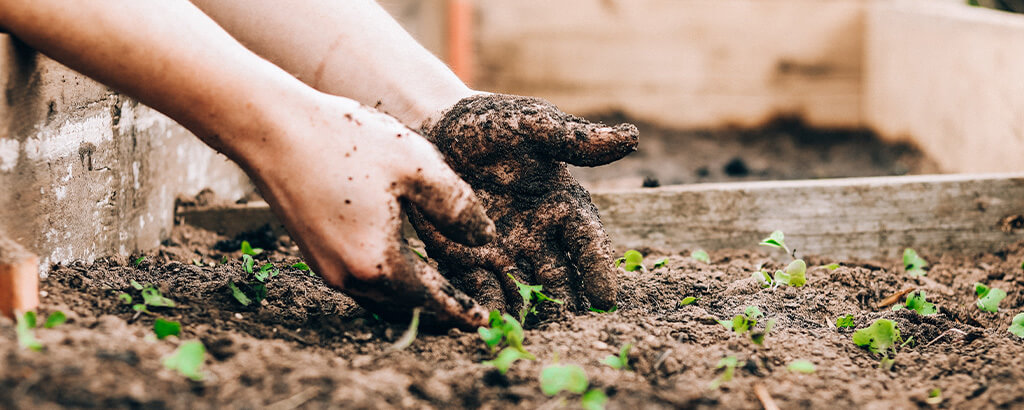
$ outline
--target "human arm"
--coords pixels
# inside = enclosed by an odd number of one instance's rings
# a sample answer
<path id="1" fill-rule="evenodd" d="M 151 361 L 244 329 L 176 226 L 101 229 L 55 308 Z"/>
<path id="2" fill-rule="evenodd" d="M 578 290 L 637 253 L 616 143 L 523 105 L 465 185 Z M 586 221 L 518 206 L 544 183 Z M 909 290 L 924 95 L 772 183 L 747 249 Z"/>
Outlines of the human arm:
<path id="1" fill-rule="evenodd" d="M 361 106 L 358 102 L 317 92 L 269 62 L 248 51 L 193 5 L 183 0 L 148 1 L 112 0 L 102 2 L 47 0 L 0 0 L 0 24 L 16 37 L 62 63 L 111 86 L 170 116 L 243 167 L 249 174 L 298 243 L 310 264 L 331 284 L 341 288 L 363 302 L 383 308 L 400 309 L 422 306 L 438 318 L 467 328 L 484 323 L 487 312 L 450 286 L 438 273 L 401 246 L 399 209 L 402 203 L 414 203 L 433 216 L 455 240 L 472 245 L 485 242 L 493 236 L 493 227 L 470 188 L 446 166 L 436 151 L 426 140 L 387 116 Z"/>

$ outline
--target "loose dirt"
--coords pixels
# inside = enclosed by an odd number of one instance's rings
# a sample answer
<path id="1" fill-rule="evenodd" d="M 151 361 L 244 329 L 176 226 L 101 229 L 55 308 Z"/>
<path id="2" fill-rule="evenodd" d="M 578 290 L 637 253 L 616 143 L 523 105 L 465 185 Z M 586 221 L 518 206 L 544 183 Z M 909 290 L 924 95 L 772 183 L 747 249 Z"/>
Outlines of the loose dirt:
<path id="1" fill-rule="evenodd" d="M 492 357 L 477 334 L 455 331 L 420 335 L 408 349 L 396 352 L 389 350 L 406 325 L 383 323 L 313 276 L 289 267 L 300 259 L 288 240 L 263 240 L 267 251 L 255 259 L 283 268 L 281 274 L 269 280 L 266 303 L 244 308 L 233 299 L 227 283 L 251 281 L 243 272 L 239 254 L 215 249 L 237 249 L 237 243 L 189 229 L 135 266 L 133 259 L 113 259 L 56 268 L 42 283 L 43 314 L 61 309 L 70 320 L 57 328 L 35 330 L 45 349 L 41 352 L 19 349 L 12 321 L 0 319 L 0 408 L 24 409 L 49 408 L 540 408 L 579 407 L 579 398 L 565 393 L 552 398 L 541 394 L 537 379 L 542 367 L 555 361 L 583 365 L 593 386 L 609 394 L 608 408 L 760 408 L 753 386 L 762 384 L 781 408 L 987 408 L 1024 406 L 1024 342 L 1006 331 L 1012 317 L 1022 310 L 1024 245 L 1017 244 L 990 255 L 922 255 L 932 263 L 928 276 L 916 280 L 905 275 L 898 261 L 835 261 L 826 257 L 807 257 L 810 266 L 841 262 L 839 269 L 811 268 L 804 288 L 763 289 L 749 277 L 758 265 L 782 268 L 789 256 L 767 249 L 712 251 L 710 265 L 689 259 L 689 250 L 673 252 L 645 249 L 647 267 L 667 255 L 669 267 L 643 272 L 618 272 L 623 289 L 616 313 L 589 313 L 565 320 L 535 323 L 526 333 L 525 345 L 539 360 L 516 362 L 506 376 L 479 363 Z M 851 343 L 852 330 L 834 328 L 835 318 L 853 313 L 858 329 L 881 317 L 896 321 L 903 336 L 914 340 L 899 350 L 892 371 L 879 369 L 879 357 Z M 181 343 L 177 338 L 156 341 L 151 327 L 156 316 L 182 322 L 182 340 L 201 340 L 208 350 L 204 381 L 191 381 L 162 367 L 161 361 Z M 728 331 L 714 319 L 731 318 L 753 304 L 776 323 L 762 347 Z M 175 308 L 152 308 L 154 315 L 140 315 L 118 300 L 118 293 L 134 291 L 129 281 L 154 284 L 179 305 Z M 884 298 L 912 284 L 925 291 L 940 311 L 932 316 L 874 307 Z M 974 281 L 1008 291 L 999 313 L 983 313 L 974 306 Z M 636 344 L 629 354 L 632 371 L 615 370 L 599 363 L 626 343 Z M 722 373 L 715 365 L 729 355 L 743 362 L 733 379 L 712 390 L 708 385 Z M 786 366 L 795 359 L 811 360 L 818 367 L 815 374 L 792 374 Z M 941 389 L 941 404 L 927 404 L 929 390 Z M 681 307 L 677 303 L 686 296 L 700 297 L 695 304 Z"/>
<path id="2" fill-rule="evenodd" d="M 904 143 L 887 143 L 869 130 L 821 129 L 808 127 L 797 119 L 780 118 L 758 128 L 740 129 L 684 130 L 672 129 L 614 114 L 587 118 L 613 125 L 628 121 L 639 128 L 640 142 L 638 151 L 610 165 L 594 168 L 572 167 L 571 171 L 586 188 L 636 188 L 647 186 L 716 182 L 882 176 L 935 173 L 940 171 L 936 163 L 915 147 Z"/>

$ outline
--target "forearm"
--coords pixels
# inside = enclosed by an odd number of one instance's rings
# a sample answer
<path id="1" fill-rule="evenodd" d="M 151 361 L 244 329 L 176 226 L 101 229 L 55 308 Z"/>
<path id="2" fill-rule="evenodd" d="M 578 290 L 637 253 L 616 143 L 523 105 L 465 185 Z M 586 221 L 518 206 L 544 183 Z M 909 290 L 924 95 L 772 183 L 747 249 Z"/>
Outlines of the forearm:
<path id="1" fill-rule="evenodd" d="M 269 59 L 311 86 L 326 93 L 348 97 L 391 114 L 410 127 L 418 128 L 428 119 L 472 93 L 443 63 L 420 45 L 373 0 L 304 0 L 285 2 L 270 0 L 231 1 L 226 0 L 191 0 L 249 48 Z"/>
<path id="2" fill-rule="evenodd" d="M 0 24 L 15 36 L 62 63 L 121 91 L 166 114 L 188 128 L 210 145 L 238 161 L 246 145 L 244 139 L 258 136 L 268 128 L 268 124 L 259 122 L 270 117 L 266 110 L 279 109 L 267 102 L 296 100 L 301 94 L 313 92 L 272 64 L 248 51 L 199 10 L 185 0 L 143 1 L 130 0 L 86 1 L 41 0 L 0 0 Z"/>

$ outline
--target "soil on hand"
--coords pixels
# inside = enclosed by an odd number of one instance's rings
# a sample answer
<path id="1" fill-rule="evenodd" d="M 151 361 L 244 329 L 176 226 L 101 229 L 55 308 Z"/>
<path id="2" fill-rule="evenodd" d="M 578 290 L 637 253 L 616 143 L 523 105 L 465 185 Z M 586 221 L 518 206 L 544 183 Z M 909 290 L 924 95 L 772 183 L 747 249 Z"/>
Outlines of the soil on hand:
<path id="1" fill-rule="evenodd" d="M 552 362 L 581 364 L 593 386 L 609 395 L 608 408 L 761 408 L 754 387 L 761 384 L 781 408 L 984 408 L 1024 406 L 1024 341 L 1006 331 L 1012 317 L 1022 310 L 1024 245 L 1015 245 L 991 255 L 923 255 L 932 264 L 926 277 L 907 277 L 898 261 L 840 261 L 811 256 L 805 287 L 762 288 L 750 275 L 759 265 L 781 269 L 790 257 L 766 248 L 743 251 L 712 251 L 709 265 L 689 258 L 690 251 L 668 252 L 645 249 L 647 271 L 619 272 L 622 291 L 617 312 L 589 313 L 562 321 L 530 322 L 524 345 L 538 360 L 516 362 L 505 376 L 480 363 L 493 357 L 477 334 L 457 331 L 421 335 L 404 351 L 391 350 L 406 325 L 381 322 L 317 278 L 290 266 L 300 259 L 288 241 L 267 242 L 255 265 L 272 262 L 282 273 L 267 280 L 266 302 L 244 307 L 232 297 L 229 283 L 253 283 L 252 275 L 244 273 L 238 252 L 215 251 L 216 235 L 193 231 L 175 238 L 136 266 L 134 259 L 113 259 L 56 268 L 42 283 L 42 314 L 60 310 L 70 317 L 66 324 L 34 332 L 45 347 L 39 352 L 19 348 L 13 322 L 0 319 L 0 408 L 450 408 L 578 408 L 579 395 L 544 396 L 537 381 L 542 368 Z M 859 329 L 882 317 L 896 322 L 904 339 L 913 339 L 898 350 L 892 370 L 879 369 L 880 357 L 852 344 L 852 329 L 836 329 L 836 317 L 852 313 Z M 185 340 L 201 340 L 208 352 L 201 381 L 192 381 L 163 367 L 162 360 Z M 754 305 L 776 324 L 761 346 L 726 329 L 715 320 L 731 318 Z M 178 304 L 176 308 L 150 308 L 151 314 L 139 314 L 117 297 L 122 293 L 137 294 L 130 281 L 154 285 Z M 929 316 L 875 305 L 909 285 L 925 291 L 939 312 Z M 975 281 L 1008 291 L 997 313 L 981 312 L 975 305 Z M 151 326 L 157 316 L 182 322 L 182 337 L 156 340 Z M 613 369 L 600 362 L 628 342 L 634 345 L 629 354 L 630 371 Z M 724 373 L 715 364 L 732 355 L 740 362 L 733 379 L 711 389 L 710 384 Z M 800 358 L 816 365 L 814 374 L 792 373 L 786 366 Z M 662 256 L 668 256 L 667 268 L 649 269 Z M 932 389 L 942 389 L 936 404 L 927 404 Z M 678 306 L 687 295 L 699 298 L 692 305 Z M 842 262 L 833 272 L 817 265 Z"/>
<path id="2" fill-rule="evenodd" d="M 799 120 L 782 118 L 771 122 L 762 128 L 743 129 L 675 130 L 615 114 L 588 118 L 609 124 L 634 123 L 639 129 L 640 143 L 637 151 L 614 163 L 596 168 L 572 167 L 571 171 L 587 189 L 600 188 L 633 188 L 694 183 L 880 176 L 939 173 L 937 164 L 914 146 L 903 143 L 886 143 L 870 130 L 817 129 L 808 127 Z"/>

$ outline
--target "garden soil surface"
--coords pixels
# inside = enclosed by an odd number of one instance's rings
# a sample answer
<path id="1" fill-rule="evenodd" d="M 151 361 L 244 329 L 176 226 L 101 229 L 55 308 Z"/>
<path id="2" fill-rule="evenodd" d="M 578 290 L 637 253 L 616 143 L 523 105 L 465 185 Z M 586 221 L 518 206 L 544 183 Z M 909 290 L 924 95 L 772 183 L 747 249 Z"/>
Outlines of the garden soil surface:
<path id="1" fill-rule="evenodd" d="M 864 129 L 822 129 L 806 127 L 799 119 L 780 118 L 756 128 L 677 130 L 619 115 L 610 114 L 588 118 L 608 124 L 633 122 L 640 130 L 640 142 L 637 152 L 611 164 L 595 168 L 572 167 L 572 173 L 588 188 L 638 188 L 643 186 L 717 182 L 883 176 L 936 173 L 940 171 L 936 163 L 913 145 L 885 142 L 872 132 Z"/>
<path id="2" fill-rule="evenodd" d="M 987 408 L 1024 406 L 1024 342 L 1006 331 L 1012 317 L 1024 308 L 1023 245 L 1017 244 L 990 255 L 922 255 L 932 263 L 926 278 L 908 278 L 898 261 L 834 261 L 826 256 L 807 258 L 811 266 L 840 262 L 839 269 L 810 268 L 806 286 L 762 289 L 750 276 L 757 266 L 782 267 L 789 257 L 769 248 L 710 252 L 711 264 L 689 259 L 689 250 L 645 250 L 647 267 L 665 255 L 669 266 L 643 272 L 620 272 L 620 308 L 612 313 L 588 313 L 566 320 L 535 323 L 526 331 L 525 346 L 538 360 L 516 362 L 505 376 L 480 363 L 493 357 L 476 333 L 452 331 L 420 335 L 406 350 L 391 351 L 407 325 L 381 322 L 317 278 L 287 266 L 299 261 L 297 250 L 286 240 L 250 238 L 269 250 L 257 257 L 258 265 L 270 261 L 283 270 L 269 281 L 266 302 L 245 308 L 232 298 L 228 282 L 247 282 L 237 251 L 239 244 L 202 231 L 181 228 L 164 246 L 136 266 L 133 257 L 58 267 L 41 283 L 43 315 L 58 310 L 67 313 L 68 323 L 35 332 L 45 347 L 41 352 L 19 349 L 13 322 L 0 319 L 0 408 L 24 409 L 67 408 L 578 408 L 580 396 L 564 393 L 548 398 L 539 389 L 538 376 L 544 366 L 556 362 L 582 365 L 594 387 L 608 394 L 608 409 L 685 408 L 761 408 L 754 386 L 762 386 L 781 408 Z M 879 369 L 880 357 L 851 343 L 852 329 L 836 329 L 835 318 L 852 313 L 859 329 L 880 318 L 894 319 L 908 344 L 898 350 L 892 370 Z M 185 340 L 201 340 L 208 350 L 202 381 L 192 381 L 163 367 L 162 360 Z M 715 322 L 742 313 L 747 306 L 757 306 L 775 325 L 761 347 Z M 138 296 L 129 281 L 154 284 L 178 304 L 176 308 L 151 308 L 152 314 L 139 315 L 117 298 L 124 291 Z M 921 316 L 912 311 L 875 307 L 881 300 L 910 285 L 922 289 L 939 308 L 935 315 Z M 975 281 L 1008 291 L 998 313 L 984 313 L 975 306 Z M 151 325 L 158 316 L 182 322 L 182 338 L 155 339 Z M 629 354 L 631 370 L 616 370 L 600 363 L 627 342 L 634 345 Z M 711 389 L 710 384 L 724 373 L 715 364 L 730 355 L 741 361 L 733 379 Z M 796 359 L 810 360 L 817 367 L 814 374 L 793 373 L 786 366 Z M 927 403 L 932 389 L 942 389 L 938 404 Z M 678 302 L 689 295 L 700 299 L 682 308 Z"/>

